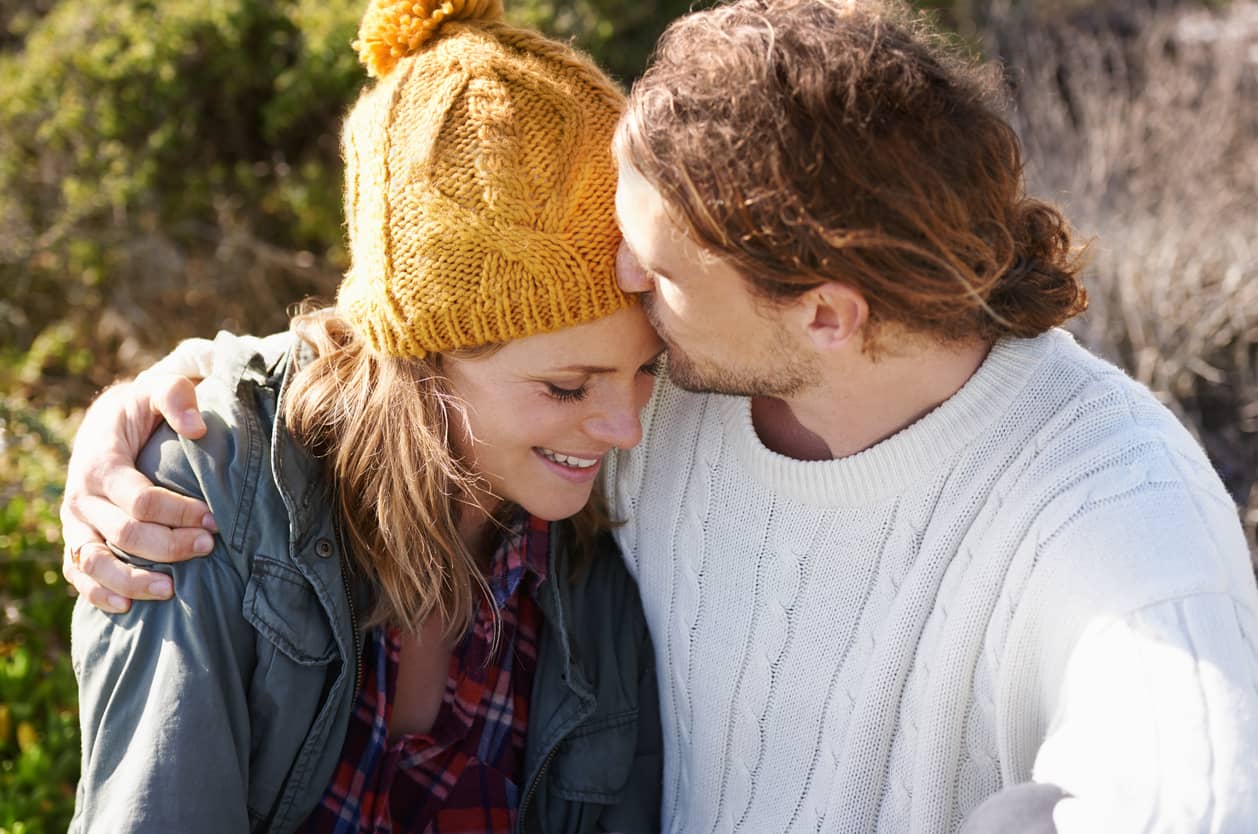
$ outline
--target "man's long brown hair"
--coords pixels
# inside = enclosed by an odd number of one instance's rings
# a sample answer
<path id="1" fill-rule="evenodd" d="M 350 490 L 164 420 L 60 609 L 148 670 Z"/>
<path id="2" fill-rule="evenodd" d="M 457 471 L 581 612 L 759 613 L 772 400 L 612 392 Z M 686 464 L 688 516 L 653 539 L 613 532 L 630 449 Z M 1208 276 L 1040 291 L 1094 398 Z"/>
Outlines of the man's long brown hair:
<path id="1" fill-rule="evenodd" d="M 478 599 L 489 594 L 482 568 L 489 553 L 472 553 L 459 535 L 459 515 L 476 511 L 473 497 L 486 494 L 485 479 L 465 465 L 450 443 L 452 433 L 466 427 L 466 410 L 441 371 L 442 355 L 416 360 L 374 354 L 333 309 L 311 309 L 294 317 L 293 332 L 313 349 L 314 358 L 294 375 L 282 403 L 283 420 L 295 439 L 323 462 L 334 495 L 337 517 L 347 537 L 350 565 L 368 578 L 377 591 L 367 624 L 391 623 L 416 634 L 433 615 L 445 625 L 445 637 L 456 637 L 470 624 Z M 593 550 L 596 537 L 611 525 L 598 493 L 567 526 L 575 570 Z M 461 359 L 492 353 L 496 345 L 460 351 Z M 494 522 L 501 522 L 511 508 L 498 511 Z M 501 537 L 490 536 L 490 547 Z"/>
<path id="2" fill-rule="evenodd" d="M 871 324 L 894 322 L 945 341 L 1037 335 L 1085 309 L 1087 296 L 1077 278 L 1080 267 L 1067 222 L 1054 207 L 1025 195 L 1020 142 L 1000 111 L 999 82 L 994 70 L 963 59 L 918 15 L 894 0 L 740 0 L 683 17 L 668 28 L 647 71 L 634 87 L 616 137 L 618 152 L 660 191 L 675 218 L 701 245 L 732 263 L 763 298 L 789 299 L 830 280 L 859 288 L 869 305 Z"/>

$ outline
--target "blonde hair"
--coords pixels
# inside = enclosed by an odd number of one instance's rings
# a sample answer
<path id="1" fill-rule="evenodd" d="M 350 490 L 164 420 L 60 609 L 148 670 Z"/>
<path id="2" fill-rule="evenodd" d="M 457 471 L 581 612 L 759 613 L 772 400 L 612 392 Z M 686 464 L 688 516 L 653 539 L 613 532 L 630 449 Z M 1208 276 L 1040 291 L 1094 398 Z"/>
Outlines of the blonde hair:
<path id="1" fill-rule="evenodd" d="M 346 534 L 349 566 L 365 574 L 378 590 L 366 625 L 392 624 L 416 634 L 432 615 L 441 618 L 445 638 L 462 634 L 473 620 L 478 595 L 491 599 L 480 565 L 487 553 L 472 553 L 459 534 L 460 513 L 476 510 L 473 496 L 489 492 L 484 477 L 468 468 L 451 446 L 452 427 L 467 426 L 465 408 L 441 372 L 442 353 L 420 359 L 389 356 L 372 351 L 334 309 L 306 309 L 291 320 L 294 333 L 314 350 L 315 358 L 295 373 L 285 393 L 281 417 L 296 440 L 323 462 L 332 487 L 335 510 Z M 574 571 L 585 563 L 599 534 L 612 525 L 598 494 L 569 522 L 576 552 Z M 446 354 L 466 359 L 487 355 L 501 346 L 491 345 Z M 496 513 L 490 527 L 502 531 L 501 520 L 514 509 L 508 506 Z M 496 546 L 501 536 L 491 536 L 487 546 Z"/>

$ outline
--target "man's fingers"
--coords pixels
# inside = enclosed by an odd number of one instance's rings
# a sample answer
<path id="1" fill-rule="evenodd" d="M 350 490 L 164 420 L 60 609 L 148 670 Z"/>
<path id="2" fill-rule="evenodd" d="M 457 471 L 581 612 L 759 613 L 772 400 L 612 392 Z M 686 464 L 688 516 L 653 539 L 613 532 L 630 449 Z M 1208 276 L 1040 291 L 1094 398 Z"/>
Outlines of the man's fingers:
<path id="1" fill-rule="evenodd" d="M 134 599 L 168 599 L 174 591 L 170 577 L 158 572 L 142 569 L 121 561 L 104 544 L 92 543 L 81 548 L 78 566 L 79 572 L 105 589 L 107 600 L 106 610 L 116 610 L 120 601 Z"/>
<path id="2" fill-rule="evenodd" d="M 199 527 L 183 527 L 174 529 L 158 523 L 142 522 L 130 516 L 107 500 L 92 496 L 81 496 L 75 502 L 76 511 L 106 540 L 127 553 L 156 562 L 174 562 L 208 554 L 213 549 L 213 538 L 208 531 Z"/>
<path id="3" fill-rule="evenodd" d="M 130 610 L 131 601 L 109 591 L 79 571 L 80 579 L 73 583 L 80 595 L 96 608 L 112 613 L 124 613 Z"/>
<path id="4" fill-rule="evenodd" d="M 64 577 L 76 590 L 80 596 L 95 607 L 111 613 L 123 613 L 130 609 L 130 600 L 111 591 L 98 583 L 90 576 L 85 573 L 74 563 L 71 548 L 67 547 L 64 554 L 62 572 Z"/>
<path id="5" fill-rule="evenodd" d="M 62 538 L 66 545 L 63 562 L 63 573 L 69 583 L 74 584 L 74 580 L 70 576 L 68 569 L 72 564 L 71 560 L 73 548 L 77 546 L 84 546 L 89 543 L 98 543 L 102 541 L 99 534 L 79 516 L 69 500 L 63 502 L 59 512 L 62 525 Z"/>
<path id="6" fill-rule="evenodd" d="M 176 433 L 189 439 L 198 439 L 206 433 L 206 426 L 199 410 L 193 381 L 185 377 L 170 375 L 160 375 L 148 381 L 151 407 L 164 418 Z"/>
<path id="7" fill-rule="evenodd" d="M 178 494 L 170 490 L 156 486 L 130 464 L 108 467 L 101 472 L 101 491 L 104 498 L 136 521 L 157 524 L 170 528 L 208 526 L 214 524 L 208 505 L 202 501 Z M 212 525 L 209 530 L 217 530 Z"/>
<path id="8" fill-rule="evenodd" d="M 119 560 L 100 539 L 99 534 L 66 508 L 62 507 L 63 536 L 67 544 L 64 552 L 62 574 L 84 599 L 97 608 L 115 613 L 128 611 L 131 599 L 168 599 L 173 593 L 172 580 L 164 574 L 139 568 Z"/>

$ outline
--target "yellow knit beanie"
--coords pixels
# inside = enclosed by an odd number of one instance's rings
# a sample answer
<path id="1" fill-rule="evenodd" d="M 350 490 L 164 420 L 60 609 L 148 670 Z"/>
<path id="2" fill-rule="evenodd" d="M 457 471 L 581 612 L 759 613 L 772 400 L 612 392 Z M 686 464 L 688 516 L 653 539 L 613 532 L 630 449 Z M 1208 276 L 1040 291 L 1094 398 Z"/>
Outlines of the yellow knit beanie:
<path id="1" fill-rule="evenodd" d="M 359 335 L 378 353 L 419 358 L 432 352 L 510 340 L 598 319 L 632 303 L 616 286 L 613 266 L 620 238 L 614 215 L 615 169 L 610 142 L 624 96 L 586 57 L 539 34 L 503 24 L 501 0 L 370 0 L 355 46 L 375 83 L 361 95 L 346 120 L 341 141 L 346 167 L 345 204 L 352 264 L 338 291 L 338 307 Z"/>

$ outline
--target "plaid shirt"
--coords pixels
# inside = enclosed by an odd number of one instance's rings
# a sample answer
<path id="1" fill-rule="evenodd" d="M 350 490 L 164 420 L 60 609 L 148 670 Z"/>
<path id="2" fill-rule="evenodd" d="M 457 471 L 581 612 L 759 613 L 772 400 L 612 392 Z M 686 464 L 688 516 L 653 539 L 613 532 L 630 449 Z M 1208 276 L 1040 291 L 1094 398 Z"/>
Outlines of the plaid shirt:
<path id="1" fill-rule="evenodd" d="M 396 686 L 401 641 L 396 628 L 373 629 L 364 649 L 364 681 L 347 732 L 339 765 L 320 803 L 299 829 L 304 834 L 494 834 L 510 832 L 519 806 L 529 701 L 536 662 L 540 612 L 532 596 L 547 574 L 548 526 L 544 520 L 523 516 L 494 555 L 488 580 L 501 626 L 498 652 L 491 652 L 495 619 L 483 600 L 468 633 L 452 653 L 443 702 L 430 732 L 389 738 L 388 727 Z M 527 572 L 526 592 L 517 593 Z"/>

